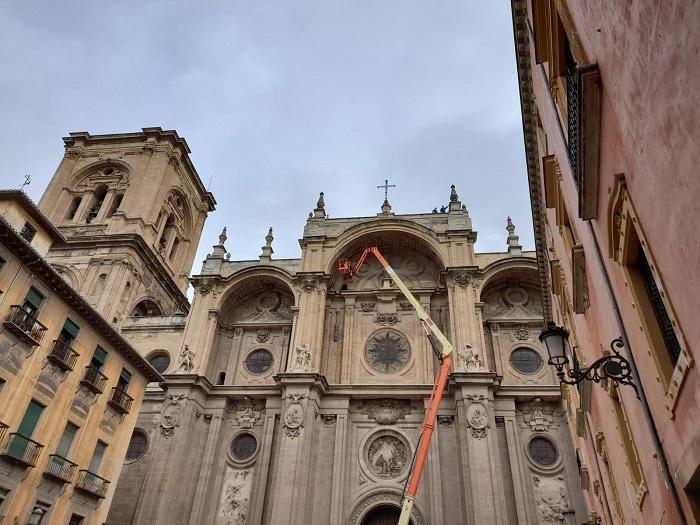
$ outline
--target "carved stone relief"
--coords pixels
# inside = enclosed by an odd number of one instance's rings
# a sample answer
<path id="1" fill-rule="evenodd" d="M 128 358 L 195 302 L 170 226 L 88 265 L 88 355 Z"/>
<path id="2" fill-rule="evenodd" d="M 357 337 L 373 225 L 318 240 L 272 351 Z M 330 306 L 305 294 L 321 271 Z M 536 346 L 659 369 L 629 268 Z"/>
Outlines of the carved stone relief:
<path id="1" fill-rule="evenodd" d="M 240 427 L 243 429 L 251 429 L 260 418 L 264 402 L 260 400 L 253 399 L 245 395 L 244 398 L 240 400 L 236 400 L 232 403 L 235 419 Z"/>
<path id="2" fill-rule="evenodd" d="M 471 274 L 464 272 L 460 272 L 456 274 L 454 278 L 455 282 L 459 287 L 464 288 L 471 282 L 472 278 L 471 279 Z"/>
<path id="3" fill-rule="evenodd" d="M 513 330 L 513 333 L 516 339 L 525 341 L 529 339 L 529 331 L 526 325 L 520 325 Z"/>
<path id="4" fill-rule="evenodd" d="M 569 507 L 567 500 L 564 482 L 564 478 L 560 476 L 556 477 L 533 476 L 532 480 L 534 489 L 539 522 L 543 524 L 560 524 L 564 522 L 564 517 L 562 513 Z"/>
<path id="5" fill-rule="evenodd" d="M 410 400 L 394 399 L 375 399 L 363 402 L 363 413 L 376 420 L 377 424 L 388 425 L 395 424 L 397 420 L 406 416 L 410 411 Z"/>
<path id="6" fill-rule="evenodd" d="M 334 426 L 337 420 L 337 415 L 334 414 L 330 415 L 322 414 L 320 417 L 322 422 L 328 426 Z"/>
<path id="7" fill-rule="evenodd" d="M 487 434 L 488 422 L 488 412 L 486 407 L 481 401 L 474 401 L 468 406 L 466 415 L 469 428 L 473 437 L 479 439 L 485 438 Z"/>
<path id="8" fill-rule="evenodd" d="M 295 438 L 299 436 L 303 425 L 304 408 L 300 402 L 307 396 L 304 394 L 295 394 L 297 393 L 287 395 L 288 402 L 283 419 L 283 425 L 287 436 L 291 438 Z"/>
<path id="9" fill-rule="evenodd" d="M 455 417 L 456 416 L 450 415 L 438 415 L 437 418 L 438 424 L 444 426 L 449 426 L 453 424 Z"/>
<path id="10" fill-rule="evenodd" d="M 194 368 L 194 363 L 195 353 L 189 349 L 188 345 L 185 345 L 179 356 L 178 361 L 178 365 L 174 373 L 187 373 L 191 372 Z"/>
<path id="11" fill-rule="evenodd" d="M 302 288 L 304 292 L 309 293 L 313 292 L 317 287 L 318 283 L 315 279 L 307 278 L 302 281 Z"/>
<path id="12" fill-rule="evenodd" d="M 367 440 L 364 447 L 363 458 L 365 466 L 370 474 L 379 479 L 387 480 L 399 478 L 406 471 L 411 459 L 410 447 L 403 436 L 397 432 L 390 430 L 378 432 Z"/>
<path id="13" fill-rule="evenodd" d="M 257 330 L 256 335 L 257 341 L 260 343 L 266 343 L 269 339 L 271 334 L 271 330 L 266 327 L 262 327 Z"/>
<path id="14" fill-rule="evenodd" d="M 546 432 L 556 429 L 559 425 L 558 421 L 561 414 L 560 408 L 550 403 L 543 402 L 541 398 L 536 398 L 529 402 L 518 403 L 516 406 L 518 416 L 517 420 L 520 428 L 530 430 L 534 432 Z"/>
<path id="15" fill-rule="evenodd" d="M 222 492 L 216 524 L 219 525 L 245 525 L 248 514 L 250 493 L 252 485 L 252 469 L 244 469 L 240 470 L 228 469 Z"/>
<path id="16" fill-rule="evenodd" d="M 376 317 L 375 322 L 383 326 L 392 326 L 400 322 L 400 319 L 396 313 L 377 313 Z"/>
<path id="17" fill-rule="evenodd" d="M 488 290 L 483 298 L 484 306 L 484 317 L 487 319 L 499 318 L 504 319 L 539 319 L 542 315 L 542 308 L 540 295 L 534 288 L 528 285 L 524 284 L 522 286 L 510 283 Z"/>
<path id="18" fill-rule="evenodd" d="M 291 322 L 293 317 L 291 309 L 294 303 L 293 295 L 285 290 L 272 286 L 266 286 L 265 288 L 235 301 L 234 307 L 227 307 L 235 299 L 227 300 L 226 306 L 222 315 L 227 325 L 236 324 L 253 324 Z"/>
<path id="19" fill-rule="evenodd" d="M 361 310 L 364 312 L 370 312 L 375 311 L 376 307 L 376 303 L 370 302 L 364 302 L 362 303 L 361 304 Z"/>
<path id="20" fill-rule="evenodd" d="M 186 398 L 185 394 L 170 394 L 163 406 L 161 413 L 160 429 L 161 433 L 165 438 L 174 436 L 175 429 L 178 425 L 182 416 L 183 408 Z"/>

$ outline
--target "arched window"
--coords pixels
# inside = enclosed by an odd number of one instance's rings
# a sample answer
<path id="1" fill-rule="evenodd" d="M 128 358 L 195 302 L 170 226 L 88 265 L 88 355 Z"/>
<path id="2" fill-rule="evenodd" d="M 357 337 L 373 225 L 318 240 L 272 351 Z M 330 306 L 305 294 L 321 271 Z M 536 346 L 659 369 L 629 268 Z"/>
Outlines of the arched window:
<path id="1" fill-rule="evenodd" d="M 172 263 L 175 260 L 180 241 L 178 237 L 175 237 L 170 252 L 169 259 Z"/>
<path id="2" fill-rule="evenodd" d="M 161 316 L 162 314 L 160 307 L 153 301 L 147 299 L 140 302 L 136 305 L 132 311 L 131 316 L 134 317 L 146 317 Z"/>
<path id="3" fill-rule="evenodd" d="M 143 456 L 146 452 L 148 447 L 148 441 L 146 433 L 139 429 L 135 429 L 131 437 L 126 454 L 126 461 L 131 462 L 135 461 Z"/>
<path id="4" fill-rule="evenodd" d="M 172 232 L 174 228 L 174 220 L 172 215 L 168 215 L 164 228 L 158 243 L 158 247 L 161 251 L 166 249 L 168 241 Z"/>
<path id="5" fill-rule="evenodd" d="M 165 372 L 169 368 L 171 361 L 170 356 L 167 351 L 162 350 L 158 350 L 150 354 L 147 358 L 147 360 L 154 369 L 161 374 Z"/>
<path id="6" fill-rule="evenodd" d="M 121 204 L 123 198 L 123 194 L 116 194 L 113 199 L 109 214 L 107 214 L 111 217 L 112 216 L 118 211 Z"/>
<path id="7" fill-rule="evenodd" d="M 69 207 L 66 214 L 65 219 L 69 220 L 73 220 L 83 198 L 78 196 L 73 198 Z"/>
<path id="8" fill-rule="evenodd" d="M 94 221 L 97 217 L 101 208 L 107 193 L 108 189 L 106 186 L 100 186 L 96 191 L 93 198 L 93 203 L 86 217 L 85 222 L 89 224 Z"/>

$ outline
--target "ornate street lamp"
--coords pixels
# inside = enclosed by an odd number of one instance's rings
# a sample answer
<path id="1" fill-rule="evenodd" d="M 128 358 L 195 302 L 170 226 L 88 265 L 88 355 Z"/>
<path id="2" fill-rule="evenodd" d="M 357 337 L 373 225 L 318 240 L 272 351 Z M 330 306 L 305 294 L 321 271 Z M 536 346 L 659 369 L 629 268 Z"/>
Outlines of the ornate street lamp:
<path id="1" fill-rule="evenodd" d="M 573 368 L 564 369 L 570 361 L 567 350 L 567 344 L 569 332 L 562 327 L 556 326 L 551 320 L 539 335 L 539 340 L 545 344 L 549 355 L 548 364 L 552 365 L 557 369 L 556 375 L 563 384 L 575 385 L 586 379 L 597 383 L 604 379 L 609 379 L 617 384 L 625 384 L 633 387 L 638 398 L 637 388 L 633 381 L 630 363 L 617 351 L 625 346 L 620 338 L 614 339 L 609 346 L 614 354 L 601 357 L 585 368 L 579 368 L 575 359 Z"/>

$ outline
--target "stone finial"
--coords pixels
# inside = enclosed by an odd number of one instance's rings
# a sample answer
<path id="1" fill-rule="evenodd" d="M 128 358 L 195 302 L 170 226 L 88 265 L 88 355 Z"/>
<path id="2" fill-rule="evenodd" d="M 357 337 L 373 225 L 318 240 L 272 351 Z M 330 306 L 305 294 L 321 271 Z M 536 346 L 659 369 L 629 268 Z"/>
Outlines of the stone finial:
<path id="1" fill-rule="evenodd" d="M 381 208 L 381 213 L 384 214 L 390 214 L 391 212 L 391 206 L 388 201 L 389 200 L 384 200 L 384 201 Z"/>
<path id="2" fill-rule="evenodd" d="M 458 212 L 462 210 L 462 205 L 459 199 L 458 193 L 457 192 L 454 183 L 451 187 L 451 189 L 448 210 L 450 212 Z"/>
<path id="3" fill-rule="evenodd" d="M 522 247 L 519 243 L 519 237 L 515 233 L 515 226 L 512 221 L 508 215 L 506 229 L 508 232 L 507 243 L 508 251 L 509 255 L 520 255 L 522 252 Z"/>
<path id="4" fill-rule="evenodd" d="M 325 218 L 326 216 L 325 209 L 324 192 L 320 192 L 319 198 L 317 202 L 316 207 L 314 210 L 313 215 L 314 218 Z"/>
<path id="5" fill-rule="evenodd" d="M 219 243 L 213 246 L 213 250 L 211 254 L 206 257 L 208 258 L 214 258 L 223 259 L 226 253 L 225 243 L 227 239 L 227 229 L 225 226 L 218 238 Z"/>
<path id="6" fill-rule="evenodd" d="M 270 227 L 268 233 L 265 237 L 266 243 L 264 247 L 262 247 L 262 253 L 260 257 L 259 256 L 260 261 L 271 261 L 271 256 L 274 252 L 272 248 L 272 241 L 274 240 L 272 227 Z"/>

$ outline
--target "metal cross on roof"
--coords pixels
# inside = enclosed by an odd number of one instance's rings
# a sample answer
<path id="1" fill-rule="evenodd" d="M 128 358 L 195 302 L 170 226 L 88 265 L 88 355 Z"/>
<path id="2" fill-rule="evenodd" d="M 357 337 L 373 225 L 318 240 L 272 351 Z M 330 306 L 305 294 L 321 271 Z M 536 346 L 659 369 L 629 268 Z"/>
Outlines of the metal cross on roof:
<path id="1" fill-rule="evenodd" d="M 386 184 L 377 186 L 378 189 L 382 189 L 382 187 L 385 191 L 385 198 L 384 200 L 388 202 L 388 189 L 390 188 L 394 188 L 397 186 L 395 185 L 389 185 L 388 183 L 388 179 L 385 179 L 385 183 Z"/>

